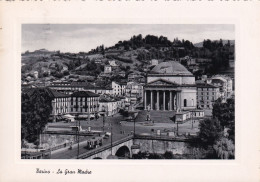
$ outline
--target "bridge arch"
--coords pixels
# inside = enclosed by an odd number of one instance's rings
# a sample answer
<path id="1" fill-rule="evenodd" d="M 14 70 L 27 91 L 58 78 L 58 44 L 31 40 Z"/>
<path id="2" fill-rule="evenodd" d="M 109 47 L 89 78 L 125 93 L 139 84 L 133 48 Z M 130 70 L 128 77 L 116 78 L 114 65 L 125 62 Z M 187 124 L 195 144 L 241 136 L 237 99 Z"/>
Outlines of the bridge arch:
<path id="1" fill-rule="evenodd" d="M 96 158 L 92 158 L 95 159 L 103 159 L 100 157 L 94 157 Z"/>
<path id="2" fill-rule="evenodd" d="M 130 158 L 131 157 L 131 153 L 129 148 L 125 145 L 123 146 L 122 146 L 116 151 L 115 155 L 120 158 Z"/>

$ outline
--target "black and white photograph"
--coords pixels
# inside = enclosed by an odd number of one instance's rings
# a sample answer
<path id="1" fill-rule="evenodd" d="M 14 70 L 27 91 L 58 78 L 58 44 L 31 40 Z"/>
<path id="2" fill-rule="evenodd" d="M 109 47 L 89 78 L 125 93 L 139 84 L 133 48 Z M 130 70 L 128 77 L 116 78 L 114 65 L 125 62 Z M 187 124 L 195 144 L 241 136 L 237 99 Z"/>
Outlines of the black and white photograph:
<path id="1" fill-rule="evenodd" d="M 233 160 L 237 157 L 235 147 L 235 69 L 236 55 L 235 24 L 229 24 L 29 24 L 23 23 L 21 27 L 21 144 L 21 159 L 25 160 L 32 159 L 129 159 L 184 160 L 198 159 Z"/>

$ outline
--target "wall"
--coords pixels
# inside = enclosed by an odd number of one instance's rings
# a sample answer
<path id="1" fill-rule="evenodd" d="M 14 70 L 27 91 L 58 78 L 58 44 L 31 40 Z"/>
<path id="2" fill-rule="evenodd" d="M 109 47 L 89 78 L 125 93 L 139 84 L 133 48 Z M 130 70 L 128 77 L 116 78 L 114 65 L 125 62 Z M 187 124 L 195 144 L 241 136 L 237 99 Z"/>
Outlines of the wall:
<path id="1" fill-rule="evenodd" d="M 197 92 L 196 87 L 193 87 L 189 88 L 183 88 L 181 94 L 181 104 L 183 109 L 195 109 L 197 104 L 196 94 Z M 184 105 L 184 99 L 185 99 L 187 100 L 187 104 L 185 108 Z M 193 101 L 193 106 L 192 103 L 192 99 Z"/>
<path id="2" fill-rule="evenodd" d="M 64 144 L 65 143 L 74 142 L 76 141 L 76 137 L 72 135 L 63 135 L 47 134 L 41 134 L 41 139 L 40 143 L 43 145 L 47 146 L 48 147 L 54 147 L 58 145 Z"/>
<path id="3" fill-rule="evenodd" d="M 134 144 L 139 145 L 140 147 L 140 152 L 144 152 L 148 151 L 150 153 L 154 153 L 163 154 L 167 151 L 171 151 L 174 154 L 191 154 L 191 151 L 187 143 L 183 142 L 169 141 L 151 140 L 138 139 L 134 139 Z"/>
<path id="4" fill-rule="evenodd" d="M 133 144 L 133 140 L 128 140 L 130 141 L 127 141 L 116 146 L 112 147 L 112 155 L 115 155 L 117 151 L 118 151 L 120 147 L 127 146 L 130 152 L 130 157 L 132 157 L 132 154 L 131 147 Z M 108 156 L 111 155 L 111 148 L 108 149 L 103 151 L 97 154 L 91 156 L 86 159 L 91 159 L 98 158 L 107 159 Z"/>

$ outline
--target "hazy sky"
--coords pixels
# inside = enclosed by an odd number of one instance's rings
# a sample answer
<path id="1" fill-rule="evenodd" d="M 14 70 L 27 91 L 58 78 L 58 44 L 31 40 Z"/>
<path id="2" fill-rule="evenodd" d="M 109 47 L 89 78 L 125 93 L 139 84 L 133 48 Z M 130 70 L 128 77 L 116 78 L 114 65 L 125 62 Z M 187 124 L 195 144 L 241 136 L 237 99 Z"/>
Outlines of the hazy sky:
<path id="1" fill-rule="evenodd" d="M 221 38 L 224 39 L 235 40 L 235 26 L 226 24 L 225 25 L 213 24 L 209 25 L 207 24 L 203 25 L 189 24 L 138 24 L 22 24 L 22 52 L 27 50 L 32 51 L 44 48 L 48 50 L 55 51 L 59 50 L 62 52 L 77 52 L 82 51 L 86 52 L 102 44 L 106 47 L 111 46 L 121 40 L 129 40 L 134 35 L 142 34 L 144 38 L 148 34 L 159 36 L 162 35 L 168 37 L 169 40 L 173 41 L 173 39 L 177 37 L 181 40 L 182 39 L 189 40 L 194 43 L 198 43 L 206 39 L 217 40 Z"/>

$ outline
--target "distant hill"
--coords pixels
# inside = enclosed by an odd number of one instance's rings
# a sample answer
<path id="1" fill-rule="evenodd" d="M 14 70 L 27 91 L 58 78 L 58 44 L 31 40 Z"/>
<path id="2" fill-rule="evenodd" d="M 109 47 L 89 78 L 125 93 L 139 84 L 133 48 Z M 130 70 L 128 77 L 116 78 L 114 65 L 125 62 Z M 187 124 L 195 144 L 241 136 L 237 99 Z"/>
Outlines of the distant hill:
<path id="1" fill-rule="evenodd" d="M 201 42 L 193 44 L 194 46 L 199 48 L 203 47 L 203 42 Z M 235 40 L 229 40 L 231 45 L 234 45 L 235 44 Z M 228 40 L 221 40 L 223 41 L 223 45 L 227 44 Z M 218 41 L 220 40 L 216 40 L 214 41 Z"/>
<path id="2" fill-rule="evenodd" d="M 23 53 L 22 52 L 22 56 L 33 55 L 48 55 L 53 54 L 58 52 L 52 51 L 50 51 L 46 49 L 38 49 L 40 50 L 36 50 L 32 52 L 28 51 L 27 51 Z"/>
<path id="3" fill-rule="evenodd" d="M 184 58 L 186 56 L 197 58 L 206 58 L 210 59 L 215 55 L 214 70 L 211 64 L 207 70 L 197 74 L 207 74 L 218 73 L 222 67 L 228 67 L 228 60 L 221 59 L 223 57 L 231 59 L 234 59 L 234 47 L 229 47 L 218 44 L 218 40 L 207 40 L 205 43 L 206 51 L 200 47 L 203 47 L 203 42 L 194 44 L 188 40 L 179 40 L 176 38 L 171 42 L 167 37 L 161 36 L 148 35 L 143 38 L 141 34 L 132 36 L 129 40 L 119 40 L 114 46 L 106 47 L 103 45 L 97 47 L 88 52 L 70 53 L 69 52 L 63 53 L 59 51 L 50 51 L 46 49 L 41 49 L 30 52 L 28 51 L 22 54 L 22 78 L 26 81 L 27 76 L 32 74 L 37 70 L 39 74 L 39 79 L 47 79 L 54 77 L 57 79 L 65 78 L 65 76 L 70 76 L 76 78 L 83 76 L 94 76 L 96 80 L 100 79 L 101 81 L 108 80 L 117 79 L 120 72 L 125 72 L 126 77 L 131 72 L 143 74 L 144 75 L 149 72 L 150 60 L 156 59 L 160 62 L 172 60 L 180 61 L 180 58 Z M 115 60 L 117 65 L 113 70 L 111 78 L 104 78 L 104 74 L 100 74 L 104 71 L 104 65 L 109 64 L 109 60 Z M 228 40 L 222 40 L 223 44 L 227 44 Z M 231 45 L 236 42 L 234 40 L 230 40 Z M 181 63 L 185 65 L 185 60 Z M 220 54 L 216 54 L 217 51 Z"/>

